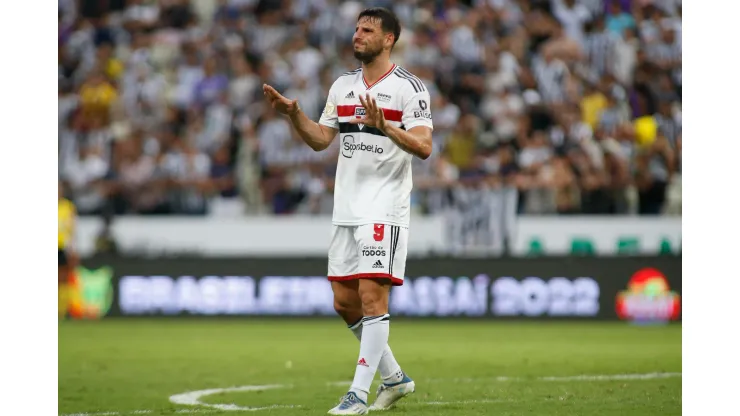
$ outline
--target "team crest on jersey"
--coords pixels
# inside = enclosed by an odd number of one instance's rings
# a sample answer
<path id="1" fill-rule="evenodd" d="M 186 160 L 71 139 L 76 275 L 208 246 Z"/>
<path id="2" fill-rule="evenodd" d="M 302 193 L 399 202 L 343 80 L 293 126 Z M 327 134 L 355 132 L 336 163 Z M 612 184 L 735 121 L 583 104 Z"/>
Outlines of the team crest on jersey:
<path id="1" fill-rule="evenodd" d="M 336 110 L 336 106 L 332 103 L 331 102 L 327 102 L 324 110 L 324 114 L 325 114 L 328 116 L 333 115 Z"/>
<path id="2" fill-rule="evenodd" d="M 361 118 L 365 117 L 366 113 L 365 108 L 363 107 L 355 107 L 355 117 L 357 118 Z M 364 124 L 361 123 L 357 126 L 361 129 L 365 128 L 364 127 Z"/>

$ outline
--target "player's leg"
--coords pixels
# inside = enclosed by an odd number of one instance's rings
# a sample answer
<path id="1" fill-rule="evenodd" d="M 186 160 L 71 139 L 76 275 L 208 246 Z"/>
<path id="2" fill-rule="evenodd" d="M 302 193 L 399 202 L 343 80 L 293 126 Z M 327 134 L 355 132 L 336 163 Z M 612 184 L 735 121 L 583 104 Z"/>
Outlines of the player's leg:
<path id="1" fill-rule="evenodd" d="M 363 314 L 362 305 L 359 293 L 359 279 L 344 281 L 335 281 L 331 282 L 334 295 L 334 307 L 336 311 L 343 319 L 356 338 L 361 342 L 363 327 L 362 322 Z M 384 383 L 390 384 L 400 382 L 403 378 L 403 373 L 389 346 L 386 345 L 379 365 L 378 370 Z"/>
<path id="2" fill-rule="evenodd" d="M 373 239 L 382 237 L 383 241 L 387 242 L 387 250 L 382 261 L 383 267 L 377 268 L 378 260 L 370 259 L 365 264 L 361 256 L 360 267 L 361 271 L 370 264 L 379 272 L 386 275 L 390 280 L 382 280 L 382 282 L 389 282 L 393 285 L 402 285 L 405 274 L 405 267 L 407 252 L 408 228 L 386 225 L 382 232 L 378 226 L 374 229 Z M 379 367 L 383 381 L 378 388 L 376 399 L 368 410 L 385 410 L 390 408 L 399 400 L 415 391 L 415 382 L 405 374 L 394 358 L 388 360 L 384 355 Z M 388 318 L 389 286 L 383 285 L 388 291 L 380 296 L 372 288 L 370 293 L 376 293 L 366 299 L 362 296 L 364 312 L 368 317 L 368 314 L 384 313 Z M 367 285 L 359 287 L 362 293 L 368 287 L 372 287 L 369 280 Z M 369 307 L 364 305 L 376 305 Z"/>
<path id="3" fill-rule="evenodd" d="M 334 298 L 334 308 L 337 313 L 347 324 L 351 330 L 357 323 L 361 322 L 362 316 L 362 307 L 358 292 L 359 281 L 356 279 L 341 281 L 332 281 L 331 284 Z"/>
<path id="4" fill-rule="evenodd" d="M 375 278 L 371 279 L 360 279 L 359 284 L 359 294 L 362 305 L 363 316 L 362 321 L 362 333 L 360 343 L 360 352 L 354 378 L 350 391 L 355 393 L 361 400 L 366 401 L 373 380 L 388 342 L 390 326 L 390 316 L 388 312 L 388 298 L 391 285 L 389 279 L 383 278 Z"/>
<path id="5" fill-rule="evenodd" d="M 403 264 L 396 268 L 396 273 L 391 273 L 394 261 L 402 257 L 405 263 L 405 244 L 399 244 L 399 230 L 395 227 L 388 227 L 389 233 L 385 234 L 385 225 L 371 225 L 356 227 L 354 234 L 355 252 L 358 257 L 356 279 L 360 279 L 356 286 L 349 284 L 337 284 L 337 281 L 344 280 L 342 276 L 330 276 L 335 290 L 335 307 L 361 343 L 360 354 L 352 387 L 340 404 L 328 413 L 333 414 L 362 414 L 366 410 L 367 396 L 375 374 L 379 369 L 385 384 L 403 385 L 401 391 L 411 382 L 410 391 L 406 389 L 405 394 L 389 396 L 386 393 L 386 403 L 393 403 L 413 390 L 413 382 L 405 376 L 388 346 L 389 322 L 388 308 L 389 292 L 392 280 L 395 284 L 401 284 L 403 280 Z M 347 290 L 357 288 L 353 296 Z M 399 246 L 403 254 L 399 258 Z M 354 321 L 358 316 L 363 317 L 358 321 Z"/>
<path id="6" fill-rule="evenodd" d="M 328 278 L 331 282 L 335 310 L 350 327 L 362 318 L 361 304 L 358 293 L 358 282 L 356 278 L 359 271 L 359 259 L 354 238 L 354 227 L 337 226 L 333 226 L 328 255 Z"/>
<path id="7" fill-rule="evenodd" d="M 359 284 L 357 280 L 359 261 L 357 247 L 354 237 L 354 227 L 334 226 L 329 251 L 329 257 L 328 278 L 331 282 L 334 298 L 334 305 L 337 312 L 354 332 L 357 322 L 362 322 L 362 310 L 358 290 Z M 338 405 L 328 411 L 330 415 L 354 415 L 368 413 L 367 398 L 361 399 L 353 392 L 349 392 L 342 399 Z"/>
<path id="8" fill-rule="evenodd" d="M 363 315 L 360 355 L 351 391 L 362 397 L 366 395 L 372 382 L 376 370 L 380 370 L 384 385 L 396 385 L 404 381 L 411 381 L 404 374 L 387 344 L 390 330 L 389 295 L 391 286 L 403 284 L 407 232 L 400 227 L 381 224 L 370 224 L 358 227 L 355 236 L 360 252 L 359 270 L 361 279 L 358 287 Z M 407 386 L 413 392 L 413 383 Z M 401 396 L 391 402 L 397 401 Z"/>

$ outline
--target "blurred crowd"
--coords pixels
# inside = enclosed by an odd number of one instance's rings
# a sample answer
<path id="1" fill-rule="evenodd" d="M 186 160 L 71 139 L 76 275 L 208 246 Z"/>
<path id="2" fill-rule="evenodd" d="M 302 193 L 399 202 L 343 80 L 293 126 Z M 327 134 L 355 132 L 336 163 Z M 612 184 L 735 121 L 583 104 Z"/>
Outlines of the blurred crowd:
<path id="1" fill-rule="evenodd" d="M 403 29 L 391 59 L 422 79 L 431 93 L 435 149 L 428 161 L 414 161 L 414 211 L 432 214 L 455 205 L 464 193 L 500 189 L 516 190 L 516 212 L 530 214 L 681 214 L 681 0 L 390 0 L 384 1 L 280 0 L 59 0 L 59 178 L 81 215 L 166 214 L 192 215 L 311 214 L 331 214 L 333 181 L 337 158 L 337 139 L 327 151 L 315 153 L 298 138 L 285 118 L 275 114 L 262 97 L 262 83 L 270 83 L 289 98 L 297 98 L 308 115 L 318 121 L 330 85 L 339 75 L 360 66 L 352 54 L 351 38 L 359 11 L 370 6 L 389 7 L 400 17 Z"/>

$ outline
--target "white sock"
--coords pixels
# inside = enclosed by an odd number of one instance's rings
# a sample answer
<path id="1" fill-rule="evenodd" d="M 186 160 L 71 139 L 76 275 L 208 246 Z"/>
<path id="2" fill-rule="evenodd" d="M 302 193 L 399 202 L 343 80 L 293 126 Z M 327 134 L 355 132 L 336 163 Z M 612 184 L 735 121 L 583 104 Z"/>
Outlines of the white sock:
<path id="1" fill-rule="evenodd" d="M 404 376 L 403 372 L 399 364 L 396 360 L 389 345 L 386 343 L 378 368 L 378 372 L 380 373 L 382 380 L 385 384 L 392 384 L 401 382 Z M 361 318 L 358 322 L 352 325 L 348 325 L 348 327 L 359 341 L 361 341 L 363 329 L 362 320 Z"/>
<path id="2" fill-rule="evenodd" d="M 367 403 L 367 398 L 371 385 L 387 344 L 389 336 L 389 315 L 385 314 L 380 316 L 364 317 L 362 323 L 363 327 L 362 336 L 360 342 L 360 352 L 353 382 L 349 391 L 353 392 L 362 400 Z"/>

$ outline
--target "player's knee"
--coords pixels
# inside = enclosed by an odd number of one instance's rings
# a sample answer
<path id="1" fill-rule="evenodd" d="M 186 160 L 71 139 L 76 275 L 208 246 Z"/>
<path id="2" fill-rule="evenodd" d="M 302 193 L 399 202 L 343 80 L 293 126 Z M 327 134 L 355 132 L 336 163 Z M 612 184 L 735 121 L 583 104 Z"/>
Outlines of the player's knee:
<path id="1" fill-rule="evenodd" d="M 360 295 L 362 306 L 362 311 L 364 316 L 376 316 L 384 314 L 388 312 L 388 300 L 384 290 L 373 290 L 371 291 L 364 291 Z"/>
<path id="2" fill-rule="evenodd" d="M 345 317 L 355 314 L 359 313 L 357 305 L 353 305 L 352 302 L 343 299 L 335 298 L 334 301 L 334 308 L 338 315 Z"/>

